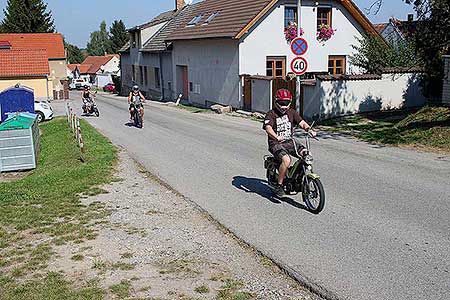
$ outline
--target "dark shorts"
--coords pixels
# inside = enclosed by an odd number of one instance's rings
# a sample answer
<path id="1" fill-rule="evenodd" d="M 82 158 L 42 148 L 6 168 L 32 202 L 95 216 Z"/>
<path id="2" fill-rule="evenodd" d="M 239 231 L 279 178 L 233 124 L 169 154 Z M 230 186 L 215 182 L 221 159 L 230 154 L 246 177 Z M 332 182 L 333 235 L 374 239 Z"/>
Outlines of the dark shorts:
<path id="1" fill-rule="evenodd" d="M 142 103 L 137 105 L 136 105 L 132 103 L 131 102 L 129 109 L 130 111 L 131 109 L 136 107 L 138 109 L 143 108 L 143 104 Z"/>
<path id="2" fill-rule="evenodd" d="M 274 144 L 269 150 L 275 158 L 276 160 L 281 161 L 283 156 L 287 155 L 291 155 L 292 156 L 297 157 L 293 141 L 286 141 L 288 142 L 283 142 Z M 305 147 L 302 145 L 297 144 L 297 151 L 300 153 Z"/>

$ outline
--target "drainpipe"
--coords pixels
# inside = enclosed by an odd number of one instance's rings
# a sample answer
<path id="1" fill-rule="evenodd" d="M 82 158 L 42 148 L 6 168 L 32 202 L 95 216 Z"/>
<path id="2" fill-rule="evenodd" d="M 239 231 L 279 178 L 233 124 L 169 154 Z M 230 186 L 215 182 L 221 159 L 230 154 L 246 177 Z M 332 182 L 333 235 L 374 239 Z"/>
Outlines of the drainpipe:
<path id="1" fill-rule="evenodd" d="M 162 52 L 160 52 L 159 55 L 160 71 L 161 87 L 161 101 L 164 101 L 165 96 L 164 89 L 164 80 L 163 71 L 162 56 Z"/>

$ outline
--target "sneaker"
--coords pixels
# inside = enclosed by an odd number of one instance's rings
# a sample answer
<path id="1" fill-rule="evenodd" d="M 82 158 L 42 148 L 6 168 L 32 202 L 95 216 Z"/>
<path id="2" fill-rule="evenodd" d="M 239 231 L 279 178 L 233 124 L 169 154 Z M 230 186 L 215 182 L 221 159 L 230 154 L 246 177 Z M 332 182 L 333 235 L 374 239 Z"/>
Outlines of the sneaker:
<path id="1" fill-rule="evenodd" d="M 285 196 L 286 195 L 285 193 L 282 185 L 277 184 L 274 188 L 274 192 L 277 197 L 281 198 Z"/>

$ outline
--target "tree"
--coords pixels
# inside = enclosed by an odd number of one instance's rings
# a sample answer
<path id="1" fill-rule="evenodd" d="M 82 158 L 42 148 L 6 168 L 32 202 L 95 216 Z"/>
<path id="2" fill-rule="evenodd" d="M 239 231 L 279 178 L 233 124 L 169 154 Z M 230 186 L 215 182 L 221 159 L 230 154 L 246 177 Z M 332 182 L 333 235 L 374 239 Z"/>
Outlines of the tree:
<path id="1" fill-rule="evenodd" d="M 392 67 L 403 67 L 401 68 L 417 67 L 422 65 L 421 60 L 417 57 L 414 45 L 411 40 L 401 40 L 394 43 L 394 41 L 390 41 L 386 42 L 379 37 L 371 34 L 367 34 L 361 38 L 357 38 L 360 45 L 351 45 L 356 51 L 356 53 L 350 57 L 350 62 L 354 65 L 362 68 L 365 72 L 374 74 L 382 72 L 383 68 Z"/>
<path id="2" fill-rule="evenodd" d="M 92 32 L 90 36 L 90 41 L 87 45 L 87 50 L 89 54 L 89 55 L 96 56 L 102 56 L 106 53 L 112 54 L 113 53 L 111 47 L 111 42 L 109 38 L 109 34 L 106 27 L 106 23 L 104 20 L 100 25 L 100 29 L 101 30 Z"/>
<path id="3" fill-rule="evenodd" d="M 6 8 L 3 12 L 4 12 L 5 17 L 0 26 L 0 30 L 3 32 L 12 33 L 40 33 L 55 32 L 54 21 L 52 17 L 51 11 L 47 11 L 47 5 L 41 0 L 8 0 Z"/>
<path id="4" fill-rule="evenodd" d="M 400 0 L 409 5 L 413 5 L 417 15 L 417 26 L 413 41 L 416 50 L 416 54 L 422 61 L 426 71 L 423 82 L 424 90 L 425 94 L 434 98 L 440 97 L 442 89 L 442 81 L 444 74 L 442 56 L 444 54 L 450 54 L 450 21 L 450 0 Z M 371 6 L 367 10 L 368 13 L 378 13 L 385 0 L 375 0 Z"/>
<path id="5" fill-rule="evenodd" d="M 112 23 L 110 30 L 111 50 L 113 53 L 117 53 L 126 43 L 128 40 L 128 35 L 124 24 L 122 20 L 117 20 Z"/>
<path id="6" fill-rule="evenodd" d="M 413 2 L 420 21 L 417 27 L 417 33 L 415 37 L 415 42 L 418 54 L 423 59 L 427 74 L 424 83 L 425 92 L 430 96 L 434 98 L 440 97 L 442 92 L 442 85 L 444 74 L 442 55 L 449 54 L 450 48 L 450 2 L 447 0 L 416 0 Z"/>
<path id="7" fill-rule="evenodd" d="M 70 64 L 79 64 L 83 62 L 85 58 L 80 48 L 76 46 L 69 43 L 67 43 L 64 39 L 64 44 L 67 51 L 67 59 Z"/>

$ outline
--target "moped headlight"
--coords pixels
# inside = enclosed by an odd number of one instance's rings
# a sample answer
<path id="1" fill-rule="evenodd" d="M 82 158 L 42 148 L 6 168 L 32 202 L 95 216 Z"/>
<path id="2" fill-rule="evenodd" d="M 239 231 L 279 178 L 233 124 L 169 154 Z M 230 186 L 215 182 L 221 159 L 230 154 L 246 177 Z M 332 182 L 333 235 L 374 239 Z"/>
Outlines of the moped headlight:
<path id="1" fill-rule="evenodd" d="M 314 160 L 312 156 L 311 155 L 307 155 L 305 158 L 305 163 L 308 165 L 312 165 L 312 164 Z"/>

